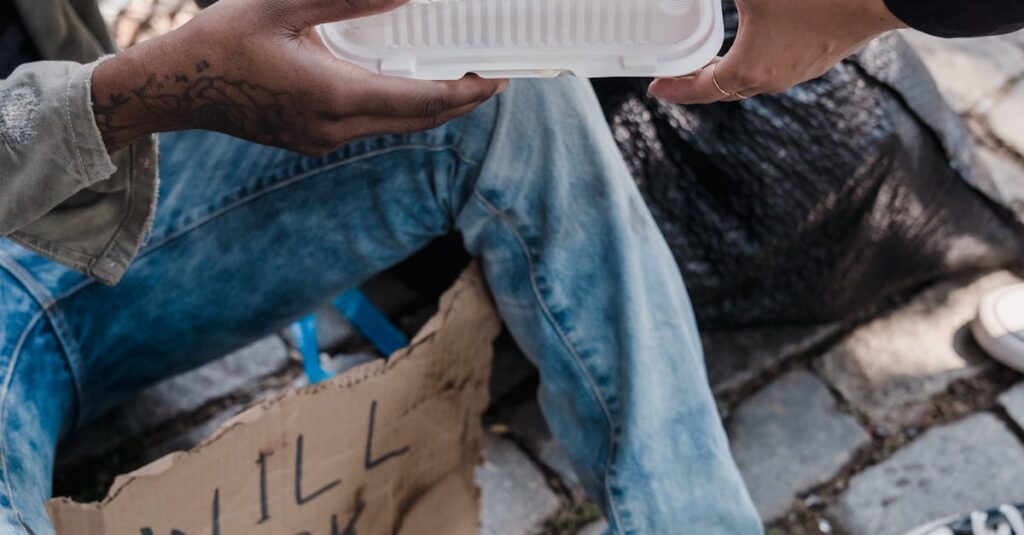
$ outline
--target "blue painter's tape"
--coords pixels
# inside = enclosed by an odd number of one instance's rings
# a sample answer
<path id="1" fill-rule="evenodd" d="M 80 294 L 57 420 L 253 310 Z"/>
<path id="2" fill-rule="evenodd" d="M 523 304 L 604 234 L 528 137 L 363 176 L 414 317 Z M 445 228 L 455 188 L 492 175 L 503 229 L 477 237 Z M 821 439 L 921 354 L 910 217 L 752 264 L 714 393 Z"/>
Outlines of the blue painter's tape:
<path id="1" fill-rule="evenodd" d="M 354 289 L 339 296 L 333 301 L 334 305 L 348 320 L 355 327 L 384 355 L 389 355 L 409 344 L 408 337 L 401 331 L 358 289 Z"/>

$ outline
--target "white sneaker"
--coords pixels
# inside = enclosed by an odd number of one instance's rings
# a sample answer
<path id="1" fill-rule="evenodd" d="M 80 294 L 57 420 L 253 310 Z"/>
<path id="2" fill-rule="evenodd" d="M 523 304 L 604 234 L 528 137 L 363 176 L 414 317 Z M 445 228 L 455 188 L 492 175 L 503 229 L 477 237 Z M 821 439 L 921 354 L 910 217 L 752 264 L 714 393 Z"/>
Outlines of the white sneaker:
<path id="1" fill-rule="evenodd" d="M 924 525 L 905 533 L 904 535 L 1024 535 L 1024 505 L 1007 505 L 986 511 L 974 511 L 963 515 L 953 516 Z"/>
<path id="2" fill-rule="evenodd" d="M 990 293 L 983 298 L 979 306 L 978 316 L 972 324 L 972 332 L 979 345 L 991 356 L 1014 370 L 1024 373 L 1024 283 L 1001 288 Z"/>

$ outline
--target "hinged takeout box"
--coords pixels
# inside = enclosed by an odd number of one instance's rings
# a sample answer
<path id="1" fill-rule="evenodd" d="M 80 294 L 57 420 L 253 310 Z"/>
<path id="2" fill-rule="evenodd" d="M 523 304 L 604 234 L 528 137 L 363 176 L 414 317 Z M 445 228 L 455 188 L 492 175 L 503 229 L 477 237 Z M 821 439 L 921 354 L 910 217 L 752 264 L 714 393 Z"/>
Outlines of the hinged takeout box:
<path id="1" fill-rule="evenodd" d="M 523 77 L 552 76 L 565 72 L 584 77 L 643 76 L 677 76 L 695 71 L 708 63 L 720 50 L 724 36 L 721 0 L 416 0 L 388 13 L 319 26 L 318 30 L 326 45 L 336 56 L 380 73 L 424 79 L 458 79 L 470 72 L 485 77 Z"/>

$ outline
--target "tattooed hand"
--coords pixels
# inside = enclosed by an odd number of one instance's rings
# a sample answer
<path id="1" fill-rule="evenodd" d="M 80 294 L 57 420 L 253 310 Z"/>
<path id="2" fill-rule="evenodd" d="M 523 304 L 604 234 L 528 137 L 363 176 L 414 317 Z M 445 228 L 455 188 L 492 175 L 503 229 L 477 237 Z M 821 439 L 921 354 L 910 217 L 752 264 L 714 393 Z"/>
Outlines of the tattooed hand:
<path id="1" fill-rule="evenodd" d="M 397 7 L 407 0 L 222 0 L 178 30 L 132 48 L 98 66 L 92 80 L 94 115 L 108 150 L 112 152 L 138 138 L 156 132 L 190 129 L 214 130 L 259 143 L 282 147 L 311 155 L 322 155 L 358 137 L 425 130 L 468 112 L 506 86 L 507 82 L 469 77 L 457 81 L 437 82 L 412 80 L 379 75 L 335 58 L 324 46 L 313 29 L 316 24 L 368 15 Z"/>

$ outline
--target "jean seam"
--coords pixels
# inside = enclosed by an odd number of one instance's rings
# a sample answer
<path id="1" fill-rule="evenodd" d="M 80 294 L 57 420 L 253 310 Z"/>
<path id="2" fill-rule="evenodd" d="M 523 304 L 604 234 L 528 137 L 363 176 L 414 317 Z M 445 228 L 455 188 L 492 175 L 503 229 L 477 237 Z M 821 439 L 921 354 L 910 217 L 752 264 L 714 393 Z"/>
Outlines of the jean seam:
<path id="1" fill-rule="evenodd" d="M 213 211 L 157 241 L 150 244 L 147 248 L 133 260 L 139 260 L 155 252 L 169 243 L 222 215 L 273 192 L 298 183 L 304 180 L 355 162 L 405 150 L 424 150 L 432 152 L 450 152 L 465 163 L 475 166 L 480 164 L 461 152 L 457 146 L 449 145 L 408 144 L 373 150 L 346 158 L 321 167 L 293 175 L 267 187 L 225 205 Z M 69 298 L 97 282 L 90 278 L 82 281 L 54 299 L 55 303 Z"/>
<path id="2" fill-rule="evenodd" d="M 127 200 L 127 205 L 113 232 L 110 239 L 98 255 L 97 254 L 88 267 L 88 273 L 94 272 L 95 266 L 99 265 L 101 260 L 106 261 L 111 251 L 115 246 L 119 245 L 127 224 L 131 219 L 137 209 L 137 202 L 135 194 L 135 184 L 137 176 L 136 162 L 137 161 L 135 145 L 128 146 L 130 164 L 128 171 L 130 178 L 127 183 L 124 193 Z M 104 266 L 104 271 L 110 272 L 108 268 Z"/>
<path id="3" fill-rule="evenodd" d="M 3 485 L 10 499 L 11 509 L 19 524 L 29 533 L 34 532 L 26 523 L 18 507 L 14 489 L 11 485 L 9 480 L 10 474 L 6 446 L 6 441 L 2 436 L 6 435 L 7 415 L 7 402 L 10 386 L 20 358 L 21 352 L 29 334 L 35 327 L 43 316 L 44 312 L 40 310 L 34 314 L 19 337 L 11 356 L 11 361 L 8 365 L 2 388 L 0 388 L 0 461 L 2 468 Z"/>
<path id="4" fill-rule="evenodd" d="M 62 359 L 68 367 L 72 383 L 75 404 L 73 410 L 74 416 L 71 420 L 76 421 L 81 413 L 80 409 L 83 405 L 83 390 L 81 380 L 82 360 L 78 347 L 66 326 L 64 318 L 57 305 L 58 301 L 22 266 L 8 256 L 0 255 L 0 268 L 6 271 L 23 287 L 31 298 L 36 302 L 54 330 L 55 335 L 60 345 Z"/>
<path id="5" fill-rule="evenodd" d="M 626 510 L 617 505 L 610 487 L 611 482 L 612 462 L 617 451 L 619 438 L 608 403 L 601 394 L 596 382 L 576 349 L 552 314 L 538 286 L 534 262 L 530 250 L 515 224 L 509 217 L 493 205 L 477 190 L 473 195 L 492 215 L 502 222 L 518 243 L 527 262 L 531 288 L 545 318 L 558 335 L 559 339 L 570 355 L 574 363 L 586 379 L 590 392 L 598 402 L 605 416 L 610 438 L 610 451 L 605 465 L 604 480 L 605 492 L 612 518 L 607 520 L 621 533 L 632 533 L 633 530 L 624 531 L 620 510 Z"/>

